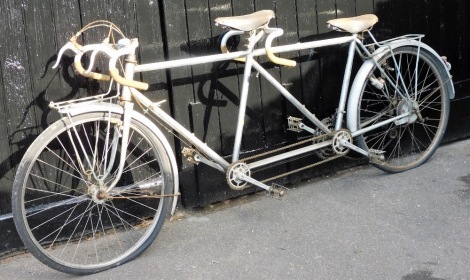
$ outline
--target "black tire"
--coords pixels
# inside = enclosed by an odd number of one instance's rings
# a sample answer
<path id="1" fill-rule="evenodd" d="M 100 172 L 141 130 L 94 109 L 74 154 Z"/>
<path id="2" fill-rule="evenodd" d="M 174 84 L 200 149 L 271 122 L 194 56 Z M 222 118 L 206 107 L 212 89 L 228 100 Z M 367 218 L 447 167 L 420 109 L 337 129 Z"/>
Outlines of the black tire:
<path id="1" fill-rule="evenodd" d="M 449 94 L 452 89 L 450 79 L 442 63 L 438 59 L 423 48 L 420 49 L 418 59 L 418 47 L 408 46 L 394 49 L 392 53 L 385 55 L 378 63 L 385 69 L 383 74 L 375 67 L 370 71 L 369 79 L 365 80 L 358 105 L 358 129 L 364 128 L 407 112 L 415 110 L 413 115 L 406 119 L 405 123 L 394 122 L 380 127 L 356 138 L 358 146 L 366 150 L 374 149 L 384 153 L 384 161 L 380 163 L 371 163 L 380 169 L 392 173 L 400 172 L 414 168 L 426 162 L 433 154 L 441 142 L 447 126 L 449 111 Z M 385 81 L 382 88 L 373 85 L 370 78 Z M 402 97 L 391 85 L 395 83 L 401 92 L 409 92 L 409 97 Z M 385 79 L 386 75 L 391 79 L 392 84 Z M 400 74 L 404 80 L 399 79 Z"/>
<path id="2" fill-rule="evenodd" d="M 171 193 L 173 180 L 171 170 L 170 160 L 162 143 L 146 126 L 132 118 L 127 154 L 123 172 L 115 188 L 108 193 L 103 191 L 114 178 L 117 170 L 121 148 L 120 130 L 122 122 L 122 115 L 106 113 L 88 113 L 69 118 L 63 118 L 50 126 L 35 140 L 25 154 L 18 168 L 14 183 L 12 198 L 13 217 L 19 234 L 28 250 L 43 263 L 54 269 L 71 274 L 91 274 L 117 266 L 132 260 L 148 248 L 162 227 L 170 199 L 167 195 Z M 117 150 L 112 148 L 113 139 L 118 141 Z"/>

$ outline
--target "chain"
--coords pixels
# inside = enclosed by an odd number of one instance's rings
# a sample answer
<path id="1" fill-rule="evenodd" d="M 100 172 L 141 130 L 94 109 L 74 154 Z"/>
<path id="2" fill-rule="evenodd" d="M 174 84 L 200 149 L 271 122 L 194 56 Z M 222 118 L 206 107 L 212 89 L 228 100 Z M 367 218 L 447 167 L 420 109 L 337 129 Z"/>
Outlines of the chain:
<path id="1" fill-rule="evenodd" d="M 309 169 L 327 162 L 334 160 L 338 158 L 343 157 L 343 155 L 337 155 L 323 160 L 319 162 L 308 165 L 301 168 L 296 169 L 282 174 L 265 179 L 260 182 L 264 183 L 278 179 L 282 178 L 283 177 L 288 176 L 301 171 Z"/>
<path id="2" fill-rule="evenodd" d="M 324 140 L 334 133 L 326 134 L 314 137 L 289 145 L 276 149 L 262 153 L 249 157 L 241 159 L 231 164 L 244 163 L 262 157 L 288 149 L 304 144 L 311 142 L 315 143 L 316 142 Z M 303 171 L 330 161 L 332 161 L 338 158 L 343 157 L 343 155 L 336 155 L 315 163 L 287 172 L 265 179 L 259 182 L 265 183 L 271 181 Z"/>
<path id="3" fill-rule="evenodd" d="M 264 157 L 271 154 L 280 152 L 284 150 L 288 149 L 304 144 L 311 142 L 315 142 L 321 140 L 323 140 L 333 134 L 329 133 L 331 134 L 326 134 L 314 137 L 289 145 L 276 149 L 272 150 L 262 153 L 249 157 L 241 159 L 236 162 L 244 162 L 252 160 L 257 158 Z"/>

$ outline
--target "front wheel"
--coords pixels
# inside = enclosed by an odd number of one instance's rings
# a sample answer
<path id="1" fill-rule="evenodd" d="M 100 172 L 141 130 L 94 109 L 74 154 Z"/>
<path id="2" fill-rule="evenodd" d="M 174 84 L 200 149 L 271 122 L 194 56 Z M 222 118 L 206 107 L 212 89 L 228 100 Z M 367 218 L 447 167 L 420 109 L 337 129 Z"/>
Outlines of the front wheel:
<path id="1" fill-rule="evenodd" d="M 122 175 L 114 188 L 109 191 L 107 189 L 118 173 L 119 159 L 123 152 L 121 148 L 123 115 L 105 112 L 103 113 L 89 113 L 59 120 L 44 131 L 32 144 L 24 156 L 18 168 L 14 183 L 12 201 L 14 220 L 19 234 L 28 250 L 43 263 L 59 271 L 74 274 L 90 274 L 122 264 L 140 255 L 154 240 L 163 224 L 168 206 L 173 181 L 170 160 L 162 143 L 147 126 L 132 118 Z"/>
<path id="2" fill-rule="evenodd" d="M 383 163 L 372 163 L 380 169 L 392 173 L 405 171 L 421 165 L 429 159 L 435 151 L 442 139 L 447 125 L 449 113 L 449 94 L 451 90 L 451 82 L 442 63 L 423 48 L 419 49 L 412 46 L 396 48 L 377 62 L 384 71 L 380 71 L 378 67 L 374 67 L 364 82 L 358 105 L 358 129 L 370 127 L 399 116 L 404 117 L 383 125 L 356 138 L 358 147 L 384 155 Z"/>

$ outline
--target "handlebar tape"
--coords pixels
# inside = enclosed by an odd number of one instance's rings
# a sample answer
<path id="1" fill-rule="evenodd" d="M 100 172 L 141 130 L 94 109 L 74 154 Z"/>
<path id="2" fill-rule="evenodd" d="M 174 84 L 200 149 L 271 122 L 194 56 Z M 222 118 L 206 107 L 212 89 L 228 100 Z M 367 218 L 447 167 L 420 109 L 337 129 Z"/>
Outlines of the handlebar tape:
<path id="1" fill-rule="evenodd" d="M 109 81 L 110 81 L 111 77 L 107 75 L 99 73 L 93 72 L 86 72 L 79 61 L 75 61 L 74 64 L 75 68 L 79 74 L 85 77 L 91 78 L 96 80 Z"/>
<path id="2" fill-rule="evenodd" d="M 296 61 L 279 57 L 275 56 L 273 52 L 270 49 L 266 48 L 266 55 L 270 61 L 276 64 L 289 67 L 295 67 L 296 65 Z"/>
<path id="3" fill-rule="evenodd" d="M 126 79 L 127 78 L 122 77 L 119 75 L 119 71 L 115 68 L 111 68 L 109 71 L 112 78 L 118 83 L 122 85 L 131 87 L 142 90 L 147 90 L 149 86 L 147 83 L 140 82 Z"/>

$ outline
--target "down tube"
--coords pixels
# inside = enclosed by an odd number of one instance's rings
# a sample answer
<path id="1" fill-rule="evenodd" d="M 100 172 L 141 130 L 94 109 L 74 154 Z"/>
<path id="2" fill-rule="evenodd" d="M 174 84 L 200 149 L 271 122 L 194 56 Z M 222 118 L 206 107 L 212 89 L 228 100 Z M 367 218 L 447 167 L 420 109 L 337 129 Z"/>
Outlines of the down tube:
<path id="1" fill-rule="evenodd" d="M 158 104 L 154 103 L 137 90 L 133 88 L 130 88 L 132 92 L 136 99 L 140 102 L 146 107 L 150 109 L 158 118 L 186 139 L 198 149 L 211 159 L 221 166 L 225 171 L 228 167 L 229 163 L 225 160 L 213 150 L 200 140 L 192 133 L 166 113 L 166 112 L 159 108 Z"/>

